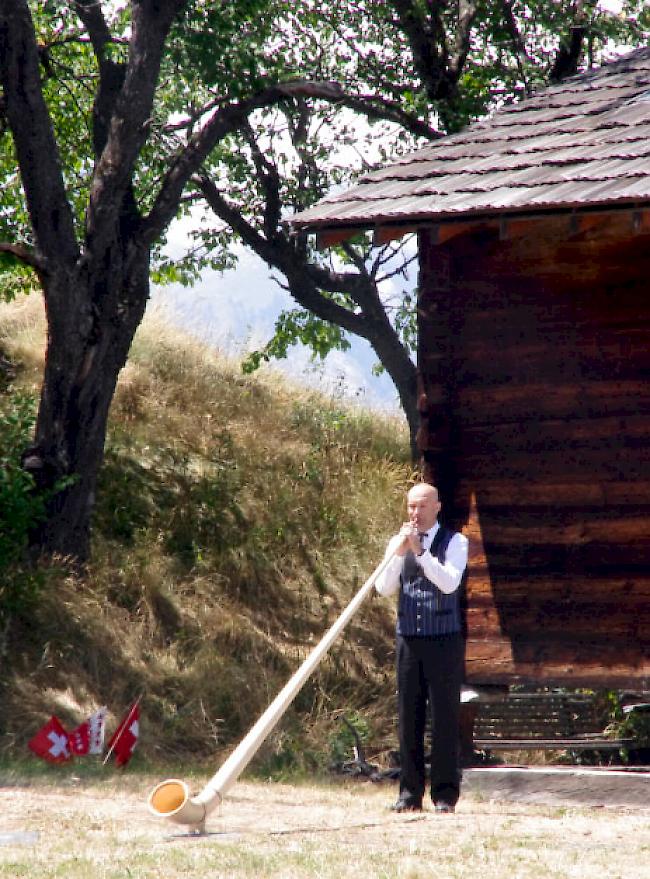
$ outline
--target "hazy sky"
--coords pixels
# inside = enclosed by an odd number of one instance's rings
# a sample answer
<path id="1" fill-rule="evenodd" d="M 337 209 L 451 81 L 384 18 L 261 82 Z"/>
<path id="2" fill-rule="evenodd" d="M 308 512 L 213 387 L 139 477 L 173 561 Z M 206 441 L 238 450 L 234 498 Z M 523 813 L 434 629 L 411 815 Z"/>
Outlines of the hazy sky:
<path id="1" fill-rule="evenodd" d="M 241 248 L 237 268 L 223 273 L 207 270 L 203 272 L 200 282 L 190 289 L 176 283 L 164 288 L 155 288 L 152 303 L 163 305 L 171 318 L 197 337 L 230 354 L 244 354 L 261 346 L 271 337 L 276 318 L 282 310 L 297 307 L 289 294 L 274 281 L 268 268 L 257 256 Z M 387 375 L 374 376 L 372 369 L 377 359 L 369 345 L 362 339 L 351 337 L 352 347 L 348 352 L 333 352 L 323 361 L 311 362 L 310 351 L 301 345 L 290 348 L 288 360 L 272 362 L 274 367 L 332 394 L 345 393 L 365 406 L 392 411 L 399 411 L 394 385 Z M 181 245 L 184 236 L 182 227 L 177 227 L 170 237 L 172 250 Z"/>

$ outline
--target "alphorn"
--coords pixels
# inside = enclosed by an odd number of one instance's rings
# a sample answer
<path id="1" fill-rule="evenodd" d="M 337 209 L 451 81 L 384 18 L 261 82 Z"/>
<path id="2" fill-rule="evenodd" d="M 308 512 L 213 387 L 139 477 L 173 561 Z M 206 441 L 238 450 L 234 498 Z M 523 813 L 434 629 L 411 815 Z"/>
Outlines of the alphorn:
<path id="1" fill-rule="evenodd" d="M 222 801 L 228 791 L 256 753 L 335 640 L 357 611 L 371 590 L 376 580 L 394 556 L 389 554 L 377 567 L 329 629 L 217 772 L 198 795 L 191 797 L 188 785 L 179 779 L 168 779 L 158 784 L 150 793 L 148 799 L 148 808 L 155 816 L 167 818 L 176 823 L 191 826 L 196 833 L 205 833 L 205 819 Z"/>

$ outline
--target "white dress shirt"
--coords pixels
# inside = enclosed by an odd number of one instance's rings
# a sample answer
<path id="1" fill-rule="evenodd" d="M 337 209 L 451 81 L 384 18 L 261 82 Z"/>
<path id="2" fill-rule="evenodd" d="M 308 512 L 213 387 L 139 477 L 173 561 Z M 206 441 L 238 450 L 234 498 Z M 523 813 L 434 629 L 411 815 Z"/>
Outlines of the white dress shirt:
<path id="1" fill-rule="evenodd" d="M 428 551 L 440 526 L 438 521 L 422 538 L 423 554 L 414 558 L 422 569 L 424 576 L 444 593 L 449 594 L 458 589 L 467 564 L 468 554 L 468 539 L 462 534 L 457 532 L 452 537 L 447 548 L 445 564 L 441 564 L 437 558 Z M 385 557 L 394 556 L 375 582 L 376 591 L 383 596 L 387 597 L 398 592 L 400 587 L 400 576 L 404 558 L 393 554 L 403 539 L 400 535 L 395 535 L 388 543 Z"/>

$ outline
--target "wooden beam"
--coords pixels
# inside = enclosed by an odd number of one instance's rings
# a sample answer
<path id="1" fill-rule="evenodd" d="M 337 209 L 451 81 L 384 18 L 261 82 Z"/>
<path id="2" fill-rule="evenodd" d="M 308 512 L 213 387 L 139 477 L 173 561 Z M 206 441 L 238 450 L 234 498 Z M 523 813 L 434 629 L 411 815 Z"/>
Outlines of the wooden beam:
<path id="1" fill-rule="evenodd" d="M 499 220 L 499 239 L 502 241 L 525 237 L 535 233 L 539 223 L 547 218 L 536 216 L 535 217 L 513 218 L 504 217 Z"/>
<path id="2" fill-rule="evenodd" d="M 330 229 L 317 232 L 316 244 L 317 248 L 321 250 L 344 242 L 349 240 L 358 234 L 359 230 L 355 228 L 340 228 L 338 229 Z"/>
<path id="3" fill-rule="evenodd" d="M 430 241 L 433 246 L 440 246 L 460 235 L 465 234 L 476 229 L 490 225 L 484 220 L 479 221 L 455 222 L 446 224 L 442 223 L 434 225 L 430 231 Z"/>
<path id="4" fill-rule="evenodd" d="M 650 210 L 645 208 L 630 208 L 626 210 L 576 211 L 566 214 L 541 214 L 525 217 L 510 217 L 506 216 L 462 222 L 439 223 L 430 228 L 430 241 L 433 246 L 439 246 L 460 235 L 481 229 L 490 229 L 497 233 L 500 241 L 512 240 L 536 235 L 540 224 L 553 220 L 563 225 L 568 239 L 588 234 L 594 237 L 610 237 L 620 235 L 620 229 L 628 222 L 631 234 L 647 234 L 650 230 Z"/>
<path id="5" fill-rule="evenodd" d="M 417 231 L 417 227 L 413 225 L 407 226 L 402 225 L 396 226 L 378 226 L 374 231 L 373 242 L 374 246 L 379 246 L 401 238 L 408 234 L 413 233 Z"/>
<path id="6" fill-rule="evenodd" d="M 570 215 L 569 224 L 568 237 L 573 237 L 587 233 L 608 232 L 612 217 L 611 212 L 600 212 L 586 214 L 574 213 Z"/>
<path id="7" fill-rule="evenodd" d="M 650 232 L 650 209 L 632 207 L 628 210 L 609 210 L 582 212 L 578 211 L 565 215 L 539 214 L 528 217 L 499 217 L 437 223 L 427 228 L 430 243 L 436 248 L 461 235 L 488 229 L 498 234 L 499 240 L 507 241 L 536 235 L 540 224 L 553 219 L 565 225 L 567 240 L 588 234 L 592 237 L 612 237 L 620 234 L 620 230 L 627 222 L 631 235 L 642 235 Z M 335 229 L 326 229 L 316 233 L 316 246 L 321 250 L 348 241 L 363 230 L 356 227 L 341 228 Z M 411 225 L 380 225 L 373 230 L 373 245 L 380 246 L 416 232 L 421 226 Z M 613 226 L 612 221 L 622 221 Z"/>
<path id="8" fill-rule="evenodd" d="M 429 234 L 430 243 L 434 246 L 439 246 L 459 236 L 482 229 L 489 229 L 497 233 L 500 240 L 510 240 L 535 235 L 539 224 L 554 219 L 559 223 L 563 223 L 568 239 L 590 233 L 594 236 L 612 237 L 612 220 L 628 221 L 631 234 L 647 234 L 650 230 L 650 209 L 631 207 L 627 210 L 575 211 L 564 214 L 541 214 L 525 217 L 510 217 L 506 216 L 437 223 L 426 227 L 417 224 L 379 225 L 374 228 L 373 242 L 376 247 L 425 228 Z M 357 227 L 342 227 L 317 231 L 317 248 L 323 249 L 348 241 L 363 230 Z"/>
<path id="9" fill-rule="evenodd" d="M 635 234 L 642 234 L 650 231 L 650 210 L 644 209 L 640 209 L 632 212 L 632 226 Z"/>

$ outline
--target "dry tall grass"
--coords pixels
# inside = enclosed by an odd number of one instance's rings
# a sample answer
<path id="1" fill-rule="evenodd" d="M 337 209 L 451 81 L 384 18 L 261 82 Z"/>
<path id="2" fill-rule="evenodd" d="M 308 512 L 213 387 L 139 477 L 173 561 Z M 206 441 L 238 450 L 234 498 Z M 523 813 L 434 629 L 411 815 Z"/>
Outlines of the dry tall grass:
<path id="1" fill-rule="evenodd" d="M 86 578 L 52 572 L 30 619 L 12 618 L 6 637 L 1 750 L 11 755 L 21 753 L 30 734 L 52 712 L 70 724 L 105 702 L 116 716 L 136 695 L 143 694 L 141 757 L 209 757 L 236 741 L 260 713 L 381 558 L 385 540 L 400 520 L 403 492 L 411 477 L 406 433 L 400 421 L 365 412 L 334 398 L 326 399 L 269 371 L 253 376 L 242 376 L 237 364 L 182 335 L 155 316 L 147 319 L 139 332 L 116 393 L 95 515 L 93 561 Z M 392 733 L 392 611 L 381 601 L 370 601 L 303 691 L 258 760 L 274 770 L 317 765 L 327 758 L 327 740 L 340 734 L 340 712 L 356 710 L 370 729 L 370 741 L 383 748 Z M 38 298 L 0 307 L 0 349 L 12 363 L 12 384 L 37 391 L 44 347 L 42 317 Z"/>

